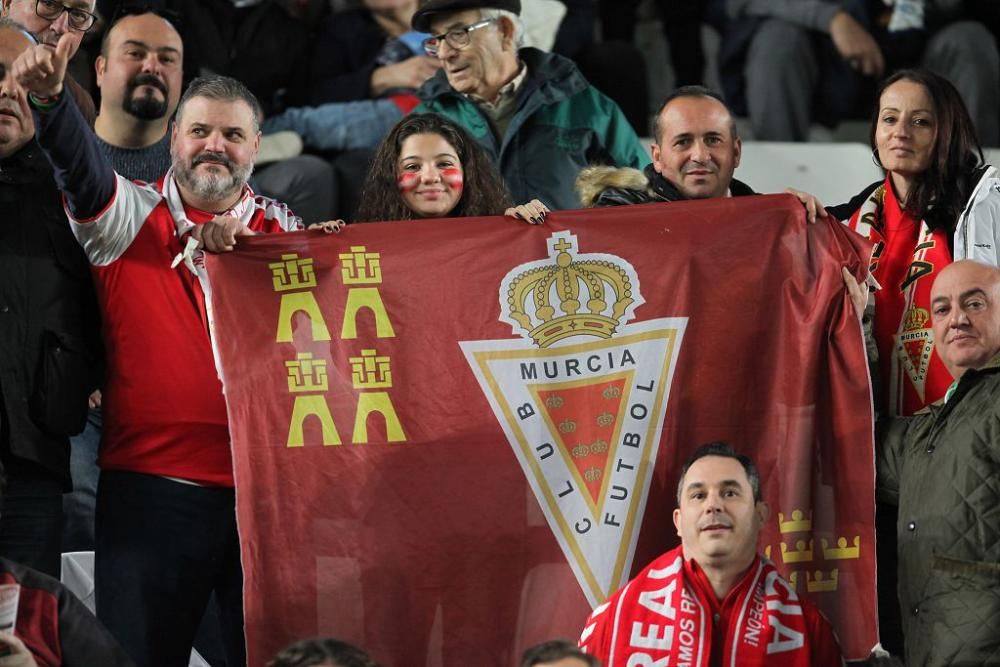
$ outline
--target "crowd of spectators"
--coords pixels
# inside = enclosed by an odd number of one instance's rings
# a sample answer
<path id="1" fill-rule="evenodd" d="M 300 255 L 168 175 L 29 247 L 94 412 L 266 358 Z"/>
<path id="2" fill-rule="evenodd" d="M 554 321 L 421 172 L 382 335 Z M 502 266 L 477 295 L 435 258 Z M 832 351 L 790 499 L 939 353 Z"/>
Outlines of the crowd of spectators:
<path id="1" fill-rule="evenodd" d="M 424 36 L 410 23 L 420 0 L 212 0 L 206 1 L 156 0 L 140 3 L 175 21 L 184 43 L 183 83 L 208 72 L 241 79 L 260 100 L 265 114 L 263 154 L 252 182 L 259 191 L 284 202 L 309 222 L 340 218 L 353 221 L 368 163 L 378 143 L 402 116 L 422 101 L 437 110 L 434 84 L 417 93 L 442 66 L 421 47 Z M 747 115 L 755 140 L 804 141 L 812 123 L 832 126 L 843 120 L 864 118 L 874 101 L 875 83 L 885 74 L 903 67 L 925 66 L 942 74 L 956 85 L 970 111 L 983 146 L 1000 145 L 1000 68 L 995 39 L 1000 17 L 994 3 L 972 0 L 878 2 L 866 0 L 699 0 L 681 3 L 650 0 L 663 31 L 676 86 L 720 80 L 726 101 L 741 116 Z M 569 58 L 588 82 L 615 102 L 640 138 L 650 134 L 649 72 L 661 72 L 668 63 L 651 61 L 634 45 L 640 4 L 639 0 L 525 0 L 519 46 L 536 47 Z M 70 68 L 88 80 L 100 41 L 94 33 Z M 105 20 L 90 32 L 99 33 L 115 17 L 133 7 L 128 0 L 101 0 L 96 7 Z M 709 26 L 721 38 L 717 60 L 706 55 L 701 34 Z M 542 192 L 524 193 L 512 184 L 515 200 L 540 196 Z M 544 203 L 562 209 L 567 201 L 549 200 Z M 707 72 L 708 63 L 718 63 L 718 72 Z"/>
<path id="2" fill-rule="evenodd" d="M 637 2 L 582 0 L 364 0 L 336 13 L 325 0 L 155 0 L 138 5 L 108 0 L 3 0 L 0 33 L 0 194 L 9 213 L 0 228 L 0 310 L 21 322 L 0 334 L 0 458 L 6 478 L 0 540 L 1 569 L 48 604 L 63 652 L 52 659 L 30 635 L 6 647 L 41 664 L 182 664 L 198 636 L 214 636 L 230 666 L 242 663 L 240 572 L 227 416 L 208 335 L 200 252 L 228 252 L 242 233 L 271 233 L 413 218 L 504 215 L 540 225 L 550 210 L 751 195 L 755 191 L 734 177 L 743 149 L 735 116 L 746 114 L 756 139 L 803 141 L 812 122 L 834 123 L 871 112 L 870 145 L 885 178 L 829 213 L 810 193 L 795 192 L 811 222 L 831 215 L 876 243 L 871 284 L 903 285 L 872 297 L 845 272 L 845 285 L 867 327 L 878 413 L 888 435 L 880 458 L 882 569 L 895 570 L 896 504 L 910 513 L 931 473 L 911 453 L 944 429 L 953 434 L 956 470 L 996 464 L 999 440 L 949 414 L 992 414 L 1000 324 L 993 319 L 1000 243 L 1000 176 L 983 160 L 982 145 L 1000 145 L 1000 62 L 996 3 L 972 0 L 714 0 L 655 3 L 680 87 L 650 115 L 647 74 L 664 68 L 634 47 Z M 956 619 L 944 644 L 917 618 L 901 623 L 894 588 L 881 591 L 886 648 L 922 660 L 947 646 L 964 659 L 1000 648 L 996 626 L 965 633 Z M 43 574 L 58 576 L 61 551 L 97 548 L 97 615 L 110 634 Z M 287 648 L 271 665 L 374 665 L 361 651 L 331 639 Z M 907 553 L 899 589 L 905 604 L 919 607 L 930 593 L 919 585 L 956 539 Z M 593 657 L 558 642 L 528 651 L 523 665 L 594 665 Z M 999 610 L 995 551 L 963 543 L 953 561 L 985 567 L 995 577 L 980 605 Z M 702 26 L 719 32 L 722 93 L 707 89 Z M 919 373 L 906 365 L 903 336 L 939 345 Z M 146 350 L 167 348 L 201 370 L 183 373 Z M 1000 528 L 975 516 L 956 519 L 942 533 Z M 808 617 L 824 657 L 838 651 L 822 621 Z M 757 562 L 755 530 L 743 548 L 735 575 Z M 717 447 L 701 457 L 739 460 L 751 486 L 755 472 L 733 452 Z M 932 423 L 915 416 L 953 401 Z M 960 504 L 967 496 L 951 487 L 943 502 Z M 744 512 L 752 523 L 759 488 Z M 900 554 L 912 531 L 900 529 Z M 735 588 L 708 586 L 721 598 Z"/>

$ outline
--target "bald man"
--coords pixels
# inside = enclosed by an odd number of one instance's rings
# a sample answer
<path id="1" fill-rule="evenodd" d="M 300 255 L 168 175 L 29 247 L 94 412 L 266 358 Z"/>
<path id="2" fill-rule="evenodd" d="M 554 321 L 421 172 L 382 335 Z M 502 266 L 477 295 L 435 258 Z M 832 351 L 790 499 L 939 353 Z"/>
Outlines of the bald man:
<path id="1" fill-rule="evenodd" d="M 182 86 L 183 41 L 172 23 L 152 12 L 124 16 L 114 23 L 105 36 L 95 64 L 97 86 L 101 89 L 101 104 L 95 127 L 102 151 L 107 155 L 116 171 L 132 180 L 156 182 L 171 166 L 169 125 L 178 104 Z"/>
<path id="2" fill-rule="evenodd" d="M 936 279 L 931 291 L 932 321 L 936 351 L 956 379 L 940 405 L 931 406 L 930 413 L 893 421 L 881 442 L 878 457 L 878 488 L 881 499 L 898 505 L 898 593 L 903 615 L 906 665 L 993 664 L 1000 653 L 1000 269 L 966 259 L 947 266 Z"/>
<path id="3" fill-rule="evenodd" d="M 652 162 L 641 171 L 630 167 L 594 165 L 582 169 L 575 181 L 581 207 L 601 207 L 654 202 L 666 202 L 742 196 L 758 194 L 746 184 L 734 178 L 734 171 L 739 166 L 742 154 L 742 142 L 738 135 L 733 113 L 718 93 L 698 84 L 675 89 L 666 99 L 657 115 L 655 126 L 655 143 L 650 146 Z M 789 188 L 785 191 L 796 196 L 803 205 L 810 224 L 827 215 L 821 203 L 811 194 Z"/>
<path id="4" fill-rule="evenodd" d="M 739 166 L 742 150 L 733 115 L 719 94 L 702 86 L 685 86 L 668 95 L 657 116 L 655 126 L 655 143 L 650 147 L 653 161 L 644 171 L 626 167 L 593 166 L 585 168 L 578 177 L 576 185 L 583 207 L 600 207 L 627 204 L 750 195 L 755 194 L 749 186 L 733 178 L 734 170 Z"/>

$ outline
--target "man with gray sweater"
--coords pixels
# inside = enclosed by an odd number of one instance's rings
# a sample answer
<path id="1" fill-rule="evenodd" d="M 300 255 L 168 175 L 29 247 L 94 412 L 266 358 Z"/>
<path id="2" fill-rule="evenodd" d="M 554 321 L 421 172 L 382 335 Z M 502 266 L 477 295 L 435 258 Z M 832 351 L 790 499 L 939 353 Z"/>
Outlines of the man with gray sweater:
<path id="1" fill-rule="evenodd" d="M 173 163 L 170 154 L 170 124 L 177 106 L 182 86 L 184 45 L 180 34 L 170 22 L 152 10 L 140 9 L 138 13 L 126 15 L 116 21 L 106 33 L 96 65 L 96 80 L 101 92 L 101 104 L 95 128 L 101 147 L 118 173 L 131 180 L 157 182 Z M 261 156 L 267 150 L 263 148 L 250 184 L 256 192 L 284 202 L 307 223 L 315 223 L 329 219 L 333 209 L 331 185 L 334 181 L 333 168 L 318 156 L 302 155 L 265 161 Z"/>
<path id="2" fill-rule="evenodd" d="M 183 44 L 180 35 L 170 22 L 156 14 L 147 12 L 122 18 L 106 34 L 96 64 L 96 80 L 101 92 L 101 105 L 94 127 L 102 148 L 117 172 L 132 180 L 155 182 L 166 173 L 171 163 L 169 147 L 169 123 L 177 106 L 182 85 Z"/>

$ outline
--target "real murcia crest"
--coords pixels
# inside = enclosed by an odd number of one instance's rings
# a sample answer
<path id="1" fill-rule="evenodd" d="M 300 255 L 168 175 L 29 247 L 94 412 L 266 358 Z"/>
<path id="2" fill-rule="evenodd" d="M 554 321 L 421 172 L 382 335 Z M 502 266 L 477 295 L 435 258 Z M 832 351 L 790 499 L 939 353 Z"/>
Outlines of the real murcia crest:
<path id="1" fill-rule="evenodd" d="M 644 302 L 638 294 L 638 279 L 632 266 L 623 260 L 610 255 L 594 254 L 574 257 L 575 237 L 567 232 L 553 234 L 548 241 L 550 260 L 537 261 L 520 266 L 505 277 L 501 289 L 501 320 L 511 324 L 515 333 L 529 338 L 543 349 L 559 341 L 576 336 L 592 336 L 606 339 L 612 337 L 620 325 L 634 318 L 634 309 Z"/>
<path id="2" fill-rule="evenodd" d="M 933 331 L 926 326 L 931 318 L 929 312 L 924 308 L 911 307 L 906 314 L 904 322 L 903 332 L 894 336 L 898 361 L 902 364 L 907 376 L 913 384 L 921 400 L 924 400 L 926 379 L 934 344 Z"/>
<path id="3" fill-rule="evenodd" d="M 511 445 L 548 522 L 591 605 L 598 605 L 628 580 L 665 418 L 669 390 L 687 318 L 663 318 L 633 323 L 636 309 L 642 304 L 639 276 L 628 260 L 609 254 L 579 254 L 576 235 L 557 231 L 548 240 L 549 258 L 520 265 L 508 273 L 499 286 L 501 318 L 521 339 L 461 342 L 462 349 Z"/>

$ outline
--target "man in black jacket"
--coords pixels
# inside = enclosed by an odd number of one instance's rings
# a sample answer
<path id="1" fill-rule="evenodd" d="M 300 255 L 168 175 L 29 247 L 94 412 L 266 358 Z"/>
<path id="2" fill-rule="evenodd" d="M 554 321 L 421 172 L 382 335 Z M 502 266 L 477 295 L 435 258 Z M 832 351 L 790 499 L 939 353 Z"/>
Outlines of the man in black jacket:
<path id="1" fill-rule="evenodd" d="M 739 165 L 742 147 L 731 112 L 718 94 L 702 86 L 686 86 L 676 90 L 667 98 L 658 114 L 655 125 L 655 144 L 651 146 L 653 162 L 641 172 L 635 169 L 595 166 L 583 170 L 577 180 L 577 190 L 585 207 L 747 195 L 755 193 L 749 186 L 733 178 L 734 169 Z"/>
<path id="2" fill-rule="evenodd" d="M 96 370 L 100 352 L 98 313 L 86 258 L 70 232 L 49 163 L 34 140 L 34 124 L 25 93 L 9 73 L 16 56 L 31 46 L 34 40 L 18 23 L 0 18 L 0 120 L 0 276 L 0 458 L 9 480 L 0 525 L 0 555 L 56 577 L 60 574 L 62 495 L 70 486 L 68 436 L 82 430 L 87 410 L 87 397 L 97 384 Z"/>

